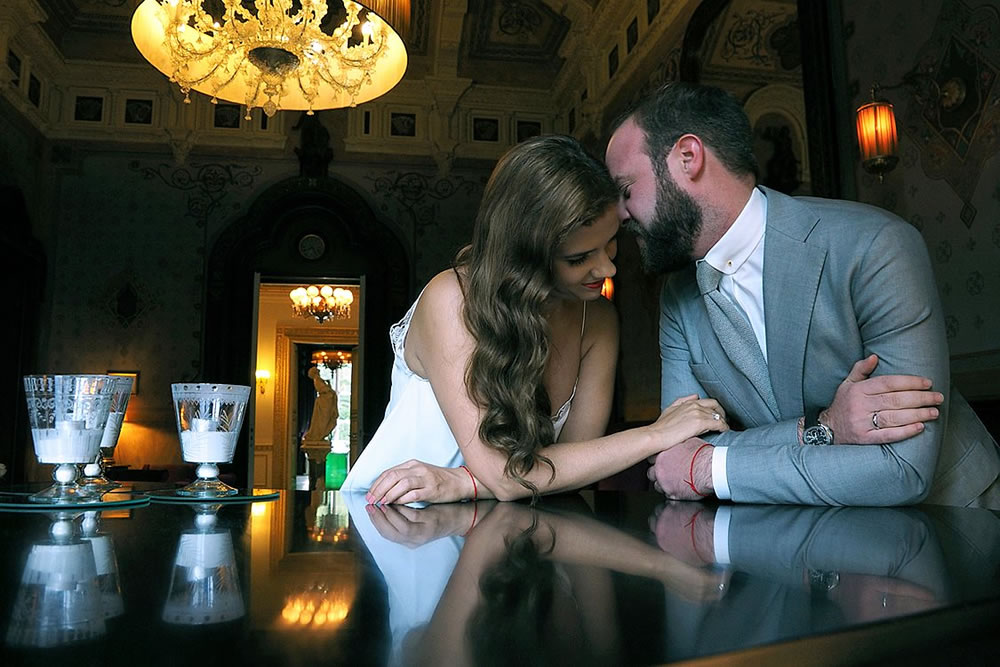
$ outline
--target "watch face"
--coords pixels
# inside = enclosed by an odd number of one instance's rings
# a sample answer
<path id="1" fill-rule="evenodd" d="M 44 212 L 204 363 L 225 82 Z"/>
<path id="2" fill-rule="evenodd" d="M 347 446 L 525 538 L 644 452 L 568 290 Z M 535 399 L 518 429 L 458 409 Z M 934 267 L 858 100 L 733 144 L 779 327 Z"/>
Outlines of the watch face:
<path id="1" fill-rule="evenodd" d="M 806 445 L 813 445 L 822 446 L 832 444 L 833 439 L 831 431 L 826 427 L 821 424 L 806 428 L 803 433 L 803 443 Z"/>

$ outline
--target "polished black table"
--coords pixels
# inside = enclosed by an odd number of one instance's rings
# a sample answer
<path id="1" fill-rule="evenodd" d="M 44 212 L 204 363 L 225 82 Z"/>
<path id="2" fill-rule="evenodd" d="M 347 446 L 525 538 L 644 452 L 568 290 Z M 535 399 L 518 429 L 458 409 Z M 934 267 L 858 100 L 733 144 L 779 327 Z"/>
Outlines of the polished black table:
<path id="1" fill-rule="evenodd" d="M 482 502 L 428 507 L 374 507 L 335 491 L 280 491 L 274 500 L 218 504 L 147 502 L 137 488 L 132 504 L 27 512 L 12 502 L 0 514 L 0 665 L 113 664 L 171 665 L 220 664 L 280 665 L 487 664 L 645 665 L 688 661 L 693 664 L 992 664 L 1000 643 L 994 636 L 1000 625 L 1000 515 L 989 511 L 925 506 L 914 508 L 823 508 L 667 503 L 653 493 L 596 491 L 545 498 L 539 504 Z"/>

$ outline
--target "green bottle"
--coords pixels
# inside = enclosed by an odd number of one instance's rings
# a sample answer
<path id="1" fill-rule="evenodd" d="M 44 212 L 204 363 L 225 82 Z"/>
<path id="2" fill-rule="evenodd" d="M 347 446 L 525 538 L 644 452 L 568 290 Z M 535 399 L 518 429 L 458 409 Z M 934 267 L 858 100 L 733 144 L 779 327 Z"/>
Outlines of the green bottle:
<path id="1" fill-rule="evenodd" d="M 325 488 L 328 490 L 335 490 L 340 489 L 346 478 L 348 466 L 348 451 L 340 451 L 338 446 L 334 445 L 331 450 L 327 455 L 325 461 Z"/>

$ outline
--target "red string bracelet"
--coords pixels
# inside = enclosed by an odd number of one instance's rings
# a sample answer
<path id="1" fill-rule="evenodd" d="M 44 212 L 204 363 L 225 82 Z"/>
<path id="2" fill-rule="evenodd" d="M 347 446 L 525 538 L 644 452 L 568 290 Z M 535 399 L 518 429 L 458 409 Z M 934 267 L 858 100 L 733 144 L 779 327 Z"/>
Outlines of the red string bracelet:
<path id="1" fill-rule="evenodd" d="M 695 523 L 697 518 L 705 509 L 701 508 L 693 515 L 689 523 L 691 535 L 691 542 L 694 553 L 700 561 L 706 564 L 711 564 L 713 561 L 706 560 L 699 552 L 697 546 L 695 536 Z"/>
<path id="2" fill-rule="evenodd" d="M 474 476 L 469 469 L 464 465 L 459 466 L 466 471 L 470 477 L 472 481 L 474 489 L 474 494 L 472 500 L 475 501 L 478 499 L 478 488 L 476 480 Z"/>
<path id="3" fill-rule="evenodd" d="M 693 470 L 696 458 L 701 451 L 706 447 L 713 446 L 709 443 L 703 443 L 696 451 L 692 457 L 689 469 L 689 478 L 686 482 L 695 494 L 702 497 L 707 497 L 711 494 L 705 494 L 698 491 L 693 482 Z"/>
<path id="4" fill-rule="evenodd" d="M 474 499 L 474 513 L 473 517 L 472 522 L 469 528 L 461 537 L 466 537 L 473 529 L 475 527 L 478 513 L 478 504 Z"/>

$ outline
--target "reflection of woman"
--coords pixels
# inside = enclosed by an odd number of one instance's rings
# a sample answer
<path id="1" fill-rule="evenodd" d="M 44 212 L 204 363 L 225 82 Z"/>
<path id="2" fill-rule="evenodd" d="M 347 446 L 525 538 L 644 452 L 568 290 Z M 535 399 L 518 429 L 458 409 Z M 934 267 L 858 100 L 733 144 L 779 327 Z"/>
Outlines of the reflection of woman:
<path id="1" fill-rule="evenodd" d="M 334 429 L 339 416 L 338 399 L 336 391 L 320 375 L 318 368 L 314 366 L 308 370 L 308 376 L 312 378 L 317 395 L 315 400 L 309 428 L 303 437 L 305 441 L 324 440 Z"/>
<path id="2" fill-rule="evenodd" d="M 613 305 L 599 297 L 604 279 L 615 274 L 618 190 L 602 163 L 592 158 L 571 137 L 536 137 L 514 147 L 501 159 L 486 186 L 471 245 L 459 253 L 455 268 L 434 277 L 403 319 L 390 330 L 395 353 L 391 396 L 385 419 L 345 482 L 345 490 L 369 490 L 369 502 L 443 502 L 482 496 L 508 499 L 575 488 L 603 479 L 696 434 L 728 428 L 716 401 L 687 397 L 668 407 L 651 426 L 603 437 L 610 413 L 618 343 L 618 327 Z"/>
<path id="3" fill-rule="evenodd" d="M 438 604 L 425 626 L 414 626 L 404 644 L 413 664 L 620 664 L 624 661 L 612 571 L 648 579 L 685 594 L 693 592 L 703 600 L 719 599 L 720 574 L 687 565 L 639 539 L 576 510 L 557 512 L 540 511 L 515 503 L 498 503 L 469 533 Z M 407 509 L 382 506 L 368 512 L 381 534 L 395 540 L 388 517 Z M 432 506 L 412 513 L 433 514 L 443 506 Z M 471 503 L 442 507 L 469 507 Z"/>

